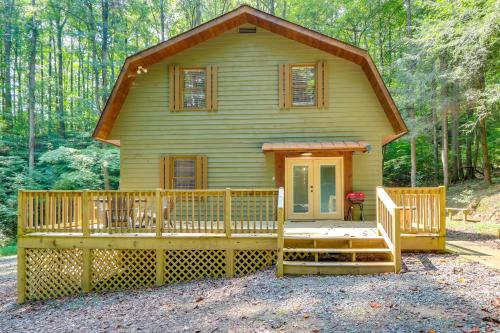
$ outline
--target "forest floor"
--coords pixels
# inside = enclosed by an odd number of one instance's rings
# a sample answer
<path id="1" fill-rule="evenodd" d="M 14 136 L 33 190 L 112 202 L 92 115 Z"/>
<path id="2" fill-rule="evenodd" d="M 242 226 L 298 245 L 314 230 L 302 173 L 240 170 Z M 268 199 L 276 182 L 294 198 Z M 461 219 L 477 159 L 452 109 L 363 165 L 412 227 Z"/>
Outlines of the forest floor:
<path id="1" fill-rule="evenodd" d="M 477 263 L 467 261 L 458 256 L 447 254 L 404 254 L 403 273 L 359 276 L 321 276 L 276 278 L 272 268 L 234 279 L 206 279 L 153 288 L 105 293 L 94 293 L 62 299 L 16 305 L 15 300 L 16 269 L 14 256 L 0 258 L 0 332 L 134 332 L 138 331 L 155 332 L 311 332 L 492 332 L 500 330 L 500 275 L 496 271 Z"/>
<path id="2" fill-rule="evenodd" d="M 468 208 L 470 211 L 467 221 L 463 222 L 463 214 L 455 215 L 452 220 L 447 219 L 447 240 L 472 241 L 480 245 L 486 246 L 496 249 L 500 249 L 500 240 L 499 236 L 500 222 L 500 179 L 496 178 L 492 186 L 485 186 L 483 182 L 478 180 L 464 182 L 450 187 L 447 192 L 447 207 L 460 208 Z"/>

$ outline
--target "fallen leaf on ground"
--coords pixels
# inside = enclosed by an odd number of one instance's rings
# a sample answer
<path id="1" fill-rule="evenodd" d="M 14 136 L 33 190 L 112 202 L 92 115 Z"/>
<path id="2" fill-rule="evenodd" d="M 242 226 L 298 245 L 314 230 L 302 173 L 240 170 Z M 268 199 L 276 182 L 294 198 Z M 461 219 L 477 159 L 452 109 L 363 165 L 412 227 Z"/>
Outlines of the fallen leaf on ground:
<path id="1" fill-rule="evenodd" d="M 500 307 L 500 298 L 497 298 L 491 301 L 491 305 L 495 307 L 496 308 Z"/>
<path id="2" fill-rule="evenodd" d="M 204 298 L 200 296 L 200 298 L 199 296 L 196 300 L 196 302 L 202 302 L 200 301 L 204 300 Z"/>
<path id="3" fill-rule="evenodd" d="M 487 316 L 482 318 L 483 321 L 491 322 L 493 323 L 500 324 L 500 320 L 499 320 L 495 318 L 490 316 Z"/>
<path id="4" fill-rule="evenodd" d="M 381 306 L 381 304 L 376 302 L 371 302 L 370 305 L 372 308 L 380 308 Z"/>

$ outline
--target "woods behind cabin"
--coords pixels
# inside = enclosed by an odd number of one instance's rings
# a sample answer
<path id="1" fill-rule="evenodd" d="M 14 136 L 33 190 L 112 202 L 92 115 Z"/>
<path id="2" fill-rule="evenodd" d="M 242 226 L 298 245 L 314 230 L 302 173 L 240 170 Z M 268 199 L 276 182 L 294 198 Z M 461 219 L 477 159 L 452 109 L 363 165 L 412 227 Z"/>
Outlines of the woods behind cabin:
<path id="1" fill-rule="evenodd" d="M 119 153 L 117 149 L 93 141 L 90 136 L 125 58 L 129 55 L 167 39 L 237 7 L 242 1 L 160 0 L 145 1 L 139 0 L 62 1 L 48 0 L 3 0 L 0 5 L 0 68 L 1 74 L 0 141 L 0 232 L 11 239 L 15 233 L 17 188 L 46 189 L 117 188 L 119 176 Z M 499 26 L 500 0 L 451 1 L 371 0 L 348 1 L 338 0 L 260 0 L 244 2 L 264 11 L 368 50 L 376 64 L 410 129 L 410 134 L 385 147 L 384 180 L 388 185 L 413 186 L 446 184 L 479 177 L 489 184 L 500 162 L 499 143 Z"/>

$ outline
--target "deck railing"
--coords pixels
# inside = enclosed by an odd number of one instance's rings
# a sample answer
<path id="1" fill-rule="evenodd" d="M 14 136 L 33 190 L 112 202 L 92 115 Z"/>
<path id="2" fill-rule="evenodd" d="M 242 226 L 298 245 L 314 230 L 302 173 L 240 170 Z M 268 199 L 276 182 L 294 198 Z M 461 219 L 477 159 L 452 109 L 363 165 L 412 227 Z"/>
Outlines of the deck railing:
<path id="1" fill-rule="evenodd" d="M 276 233 L 278 189 L 234 189 L 212 190 L 205 190 L 104 191 L 32 191 L 20 190 L 18 195 L 19 233 L 48 232 L 72 232 L 86 235 L 102 233 L 155 233 L 159 236 L 163 233 L 224 233 L 228 235 L 235 233 Z"/>
<path id="2" fill-rule="evenodd" d="M 445 236 L 445 186 L 439 187 L 413 188 L 384 188 L 387 193 L 397 206 L 401 208 L 400 223 L 401 233 L 406 234 L 437 234 Z"/>
<path id="3" fill-rule="evenodd" d="M 385 190 L 383 187 L 377 187 L 376 195 L 377 194 L 376 202 L 377 214 L 377 228 L 379 232 L 384 238 L 392 254 L 395 265 L 395 271 L 399 272 L 401 268 L 401 239 L 400 235 L 401 231 L 399 226 L 400 214 L 401 208 L 397 206 Z"/>
<path id="4" fill-rule="evenodd" d="M 279 190 L 277 204 L 277 264 L 276 262 L 277 267 L 276 274 L 278 277 L 282 277 L 284 273 L 283 267 L 284 255 L 284 219 L 285 221 L 284 212 L 284 189 L 282 186 Z"/>

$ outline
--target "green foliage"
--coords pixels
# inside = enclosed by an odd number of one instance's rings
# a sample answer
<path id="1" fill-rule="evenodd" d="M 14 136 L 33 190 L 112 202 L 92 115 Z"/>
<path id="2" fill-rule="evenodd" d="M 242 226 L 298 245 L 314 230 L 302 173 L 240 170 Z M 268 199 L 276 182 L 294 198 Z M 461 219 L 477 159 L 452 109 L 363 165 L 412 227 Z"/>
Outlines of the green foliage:
<path id="1" fill-rule="evenodd" d="M 96 189 L 105 187 L 104 174 L 109 173 L 110 188 L 117 188 L 119 174 L 118 149 L 94 142 L 89 136 L 97 121 L 105 101 L 127 56 L 174 36 L 239 6 L 241 0 L 142 0 L 102 1 L 36 0 L 34 7 L 29 0 L 2 0 L 0 4 L 0 98 L 0 232 L 12 238 L 15 233 L 16 193 L 19 188 L 46 189 Z M 385 148 L 384 179 L 385 184 L 404 186 L 410 183 L 409 136 L 417 139 L 417 184 L 434 185 L 442 181 L 440 158 L 434 158 L 433 131 L 438 134 L 437 146 L 441 150 L 441 116 L 451 102 L 458 104 L 461 114 L 459 122 L 461 157 L 465 160 L 465 142 L 473 142 L 473 156 L 479 170 L 482 164 L 480 149 L 476 149 L 479 119 L 486 119 L 490 157 L 495 168 L 500 165 L 500 120 L 499 109 L 500 91 L 499 16 L 500 0 L 419 0 L 413 1 L 391 0 L 248 0 L 249 5 L 354 45 L 369 50 L 411 132 Z M 36 30 L 34 125 L 35 143 L 35 169 L 30 173 L 28 169 L 29 99 L 29 71 L 33 26 Z M 455 94 L 448 96 L 442 94 L 443 87 L 450 82 L 456 88 Z M 61 37 L 61 50 L 58 49 L 58 27 Z M 61 55 L 62 72 L 58 70 Z"/>

